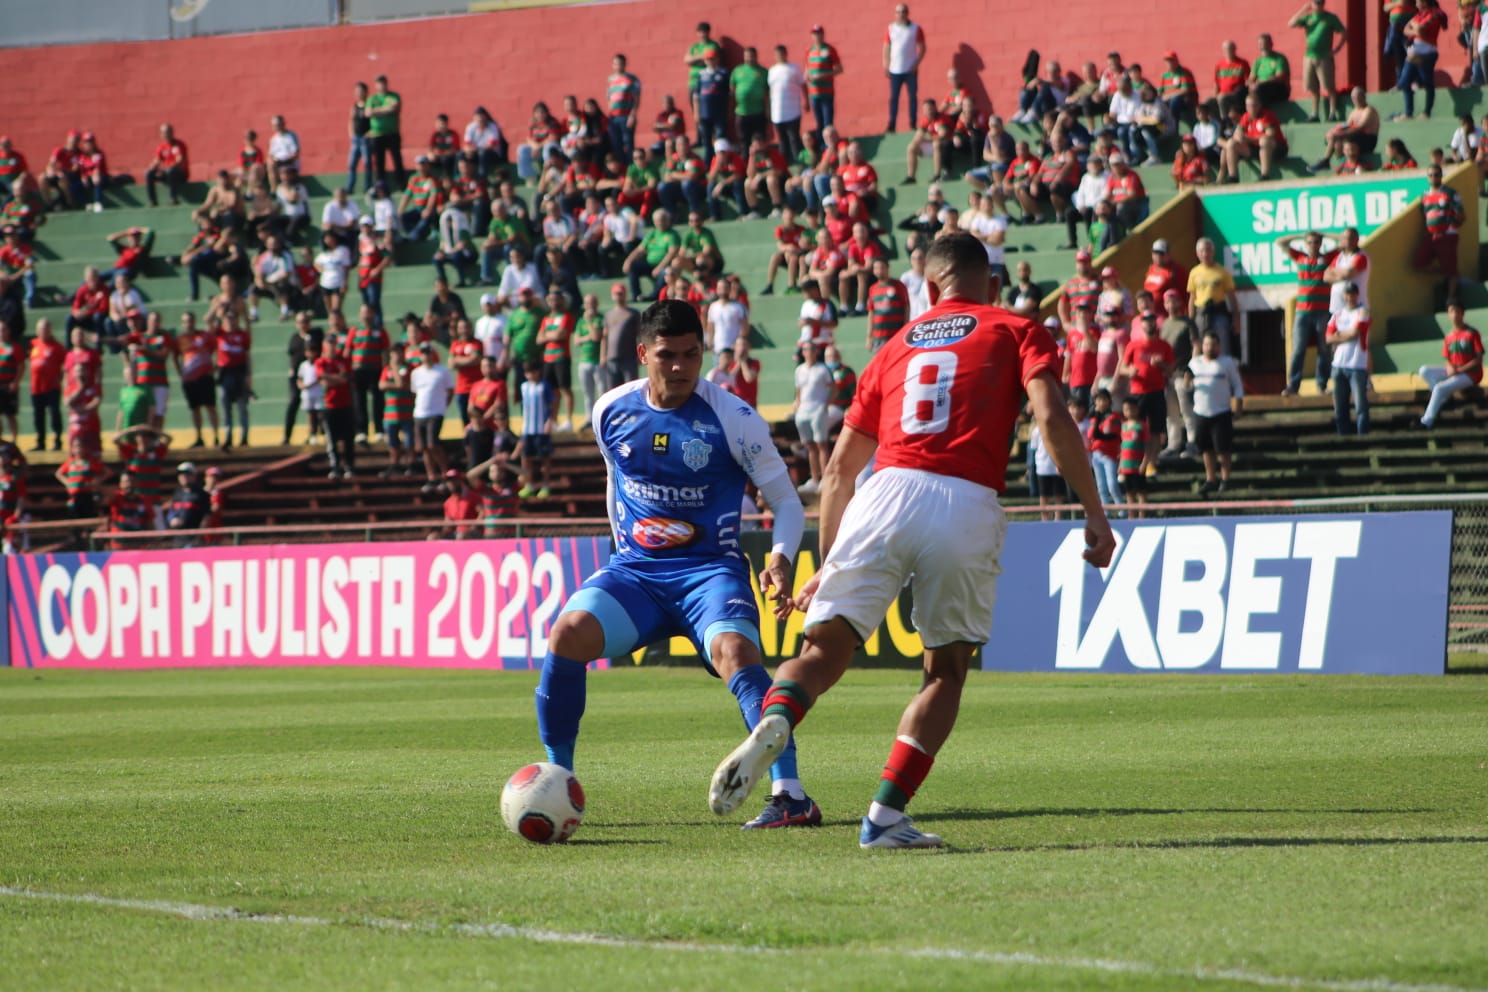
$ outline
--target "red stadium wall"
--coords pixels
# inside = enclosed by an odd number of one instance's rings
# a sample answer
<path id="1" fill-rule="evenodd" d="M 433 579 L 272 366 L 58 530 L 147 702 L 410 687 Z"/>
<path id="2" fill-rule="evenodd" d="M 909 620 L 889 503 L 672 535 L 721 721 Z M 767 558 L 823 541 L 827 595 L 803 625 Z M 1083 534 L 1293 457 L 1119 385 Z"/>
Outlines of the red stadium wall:
<path id="1" fill-rule="evenodd" d="M 95 129 L 115 171 L 139 173 L 151 155 L 159 122 L 170 119 L 191 150 L 197 179 L 234 160 L 244 128 L 255 127 L 266 143 L 269 115 L 282 111 L 301 138 L 309 170 L 331 172 L 344 165 L 346 120 L 353 81 L 386 73 L 405 100 L 405 151 L 422 146 L 436 113 L 444 111 L 460 129 L 477 103 L 487 106 L 511 137 L 523 132 L 532 100 L 544 98 L 555 108 L 564 93 L 601 98 L 612 53 L 624 50 L 645 88 L 641 119 L 649 123 L 662 93 L 684 94 L 683 56 L 697 20 L 709 19 L 735 60 L 743 43 L 755 44 L 768 64 L 774 43 L 786 43 L 797 61 L 805 53 L 811 21 L 822 21 L 848 68 L 839 80 L 838 119 L 848 132 L 878 132 L 885 124 L 887 86 L 881 70 L 881 43 L 892 5 L 865 8 L 852 0 L 821 0 L 805 9 L 774 2 L 745 8 L 712 0 L 692 3 L 654 0 L 581 7 L 541 8 L 411 22 L 169 41 L 0 50 L 0 68 L 7 82 L 0 103 L 0 125 L 38 168 L 67 127 Z M 949 64 L 1001 114 L 1012 113 L 1019 68 L 1030 46 L 1070 69 L 1115 49 L 1157 77 L 1165 48 L 1175 48 L 1205 86 L 1223 38 L 1234 38 L 1247 58 L 1254 53 L 1256 34 L 1269 30 L 1301 74 L 1301 35 L 1285 26 L 1298 0 L 1266 0 L 1234 5 L 1180 5 L 1167 0 L 1068 0 L 1058 5 L 1032 0 L 915 0 L 910 9 L 927 33 L 928 53 L 920 78 L 922 93 L 941 96 Z M 1345 0 L 1339 11 L 1354 28 L 1353 50 L 1340 68 L 1340 77 L 1361 78 L 1367 56 L 1371 88 L 1377 87 L 1377 5 Z M 1449 72 L 1461 53 L 1443 38 Z"/>

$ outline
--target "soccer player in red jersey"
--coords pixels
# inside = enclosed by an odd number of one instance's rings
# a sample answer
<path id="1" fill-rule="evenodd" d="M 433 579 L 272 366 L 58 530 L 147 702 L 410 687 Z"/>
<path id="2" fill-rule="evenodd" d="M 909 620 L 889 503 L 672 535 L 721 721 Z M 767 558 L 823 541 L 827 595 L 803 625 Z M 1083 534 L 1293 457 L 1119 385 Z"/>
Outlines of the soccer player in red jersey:
<path id="1" fill-rule="evenodd" d="M 1098 497 L 1084 442 L 1066 407 L 1055 342 L 1044 328 L 990 304 L 996 292 L 981 243 L 966 233 L 952 233 L 934 240 L 927 253 L 926 273 L 932 307 L 881 349 L 862 375 L 822 484 L 820 511 L 821 571 L 803 587 L 795 605 L 806 612 L 805 651 L 779 667 L 754 731 L 715 771 L 709 797 L 714 813 L 728 813 L 742 802 L 814 702 L 844 674 L 858 646 L 878 625 L 903 585 L 913 575 L 914 622 L 926 645 L 923 685 L 904 713 L 874 801 L 862 822 L 860 845 L 873 848 L 935 847 L 942 840 L 915 828 L 904 811 L 953 728 L 971 655 L 989 637 L 1006 522 L 998 502 L 1008 457 L 1008 440 L 1026 392 L 1044 441 L 1086 511 L 1086 559 L 1098 568 L 1107 566 L 1116 545 Z M 856 496 L 853 482 L 872 458 L 876 471 Z"/>

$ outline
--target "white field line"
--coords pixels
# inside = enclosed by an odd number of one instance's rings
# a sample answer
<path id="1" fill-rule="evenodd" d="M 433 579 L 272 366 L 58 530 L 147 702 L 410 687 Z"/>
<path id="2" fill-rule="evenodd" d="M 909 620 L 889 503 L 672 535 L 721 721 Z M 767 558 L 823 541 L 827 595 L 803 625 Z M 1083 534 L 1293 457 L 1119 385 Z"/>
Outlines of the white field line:
<path id="1" fill-rule="evenodd" d="M 272 913 L 251 913 L 228 907 L 166 901 L 118 898 L 88 893 L 64 893 L 0 886 L 0 898 L 83 905 L 155 913 L 193 921 L 216 921 L 311 927 L 351 926 L 386 931 L 532 941 L 546 943 L 707 954 L 784 956 L 818 953 L 826 948 L 772 948 L 755 946 L 637 939 L 580 932 L 566 932 L 496 923 L 439 924 L 372 917 L 331 918 Z M 1226 982 L 1268 988 L 1323 990 L 1327 992 L 1488 992 L 1488 989 L 1444 984 L 1417 984 L 1382 978 L 1360 979 L 1322 979 L 1235 969 L 1203 967 L 1172 968 L 1141 961 L 943 948 L 875 948 L 868 953 L 937 961 L 960 961 L 1014 967 L 1100 972 L 1206 982 Z"/>

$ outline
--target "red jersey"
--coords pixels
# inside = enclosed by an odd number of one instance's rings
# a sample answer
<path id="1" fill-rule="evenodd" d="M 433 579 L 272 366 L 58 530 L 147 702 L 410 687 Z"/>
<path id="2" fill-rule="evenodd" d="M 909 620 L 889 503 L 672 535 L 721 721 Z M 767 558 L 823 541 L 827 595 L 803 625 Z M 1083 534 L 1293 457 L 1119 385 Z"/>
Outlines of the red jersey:
<path id="1" fill-rule="evenodd" d="M 324 385 L 324 401 L 326 410 L 338 410 L 350 408 L 352 404 L 352 393 L 349 368 L 345 360 L 332 353 L 315 360 L 314 365 L 318 378 Z M 341 381 L 333 384 L 327 381 L 327 376 L 339 376 Z"/>
<path id="2" fill-rule="evenodd" d="M 716 181 L 728 181 L 745 178 L 747 166 L 743 158 L 738 153 L 731 151 L 714 154 L 709 172 L 709 178 Z"/>
<path id="3" fill-rule="evenodd" d="M 755 373 L 754 381 L 747 381 L 742 374 L 741 363 L 736 361 L 733 369 L 734 377 L 731 392 L 752 407 L 756 407 L 758 399 L 760 361 L 750 358 L 746 360 L 751 370 Z"/>
<path id="4" fill-rule="evenodd" d="M 101 283 L 95 288 L 83 283 L 74 294 L 72 305 L 74 312 L 79 316 L 104 316 L 108 310 L 109 287 L 105 284 Z"/>
<path id="5" fill-rule="evenodd" d="M 854 221 L 850 218 L 839 213 L 838 217 L 834 219 L 829 217 L 823 221 L 823 225 L 827 231 L 834 246 L 842 246 L 851 240 L 852 230 Z"/>
<path id="6" fill-rule="evenodd" d="M 67 349 L 59 342 L 55 340 L 48 342 L 36 337 L 32 343 L 29 357 L 31 393 L 35 395 L 59 391 L 61 387 Z"/>
<path id="7" fill-rule="evenodd" d="M 1248 140 L 1258 143 L 1262 136 L 1269 131 L 1273 131 L 1278 144 L 1282 148 L 1286 148 L 1286 141 L 1281 129 L 1279 121 L 1273 113 L 1266 109 L 1262 109 L 1259 113 L 1253 116 L 1247 112 L 1240 119 L 1238 128 Z"/>
<path id="8" fill-rule="evenodd" d="M 239 152 L 239 168 L 245 175 L 251 171 L 253 167 L 264 163 L 264 152 L 255 144 L 247 144 Z"/>
<path id="9" fill-rule="evenodd" d="M 471 410 L 480 411 L 483 417 L 489 417 L 492 411 L 498 409 L 506 409 L 508 405 L 508 389 L 504 379 L 488 379 L 483 377 L 470 386 L 468 403 Z"/>
<path id="10" fill-rule="evenodd" d="M 143 531 L 151 528 L 152 504 L 137 493 L 128 494 L 117 490 L 108 502 L 108 513 L 111 531 L 134 532 Z"/>
<path id="11" fill-rule="evenodd" d="M 76 153 L 63 146 L 59 146 L 54 149 L 49 164 L 59 172 L 70 173 L 76 171 Z"/>
<path id="12" fill-rule="evenodd" d="M 198 330 L 179 339 L 179 343 L 182 357 L 181 378 L 183 382 L 191 382 L 213 374 L 213 366 L 217 345 L 216 335 L 208 330 Z"/>
<path id="13" fill-rule="evenodd" d="M 155 154 L 162 168 L 180 167 L 184 171 L 189 171 L 187 147 L 179 139 L 170 141 L 163 141 L 158 146 Z"/>
<path id="14" fill-rule="evenodd" d="M 1165 369 L 1171 370 L 1176 363 L 1176 355 L 1171 345 L 1160 337 L 1134 336 L 1125 347 L 1122 357 L 1122 362 L 1133 367 L 1131 378 L 1131 393 L 1136 396 L 1164 392 L 1168 375 Z"/>
<path id="15" fill-rule="evenodd" d="M 482 342 L 474 339 L 467 341 L 456 339 L 449 344 L 449 363 L 455 376 L 455 395 L 468 395 L 475 384 L 483 378 L 479 358 L 483 354 L 484 346 Z M 478 359 L 469 366 L 457 367 L 455 361 L 459 357 L 474 356 Z"/>
<path id="16" fill-rule="evenodd" d="M 1144 279 L 1143 288 L 1153 295 L 1154 309 L 1164 316 L 1169 315 L 1164 304 L 1165 294 L 1171 290 L 1179 294 L 1178 302 L 1181 310 L 1185 302 L 1187 283 L 1187 272 L 1183 267 L 1175 263 L 1171 263 L 1166 267 L 1153 263 L 1149 267 Z"/>
<path id="17" fill-rule="evenodd" d="M 835 248 L 819 248 L 812 252 L 808 259 L 808 268 L 820 271 L 834 271 L 839 270 L 845 266 L 845 260 L 842 252 Z"/>
<path id="18" fill-rule="evenodd" d="M 1113 204 L 1117 205 L 1130 200 L 1137 200 L 1146 197 L 1146 193 L 1140 177 L 1134 170 L 1129 170 L 1125 176 L 1117 176 L 1114 172 L 1108 176 L 1106 183 L 1106 194 Z"/>
<path id="19" fill-rule="evenodd" d="M 240 328 L 229 330 L 218 330 L 215 341 L 217 364 L 219 369 L 234 369 L 247 367 L 251 347 L 251 335 L 249 331 Z"/>
<path id="20" fill-rule="evenodd" d="M 909 468 L 962 479 L 1000 491 L 1005 488 L 1008 441 L 1021 408 L 1025 384 L 1043 371 L 1058 375 L 1058 349 L 1047 329 L 998 307 L 954 299 L 939 302 L 884 345 L 861 376 L 854 401 L 844 420 L 848 427 L 877 440 L 876 468 Z"/>
<path id="21" fill-rule="evenodd" d="M 107 174 L 106 158 L 104 152 L 96 149 L 92 152 L 79 151 L 75 156 L 75 162 L 80 175 L 96 180 Z"/>
<path id="22" fill-rule="evenodd" d="M 64 362 L 64 369 L 67 382 L 72 386 L 84 384 L 98 385 L 101 380 L 101 357 L 98 352 L 85 348 L 74 348 L 67 352 Z"/>
<path id="23" fill-rule="evenodd" d="M 1097 376 L 1097 348 L 1098 332 L 1096 328 L 1092 327 L 1083 332 L 1079 328 L 1072 326 L 1066 330 L 1065 347 L 1069 362 L 1069 377 L 1068 384 L 1071 388 L 1092 386 Z"/>
<path id="24" fill-rule="evenodd" d="M 475 521 L 480 518 L 482 502 L 480 493 L 468 487 L 463 495 L 457 494 L 449 496 L 444 503 L 444 517 L 448 523 Z M 461 538 L 473 533 L 473 528 L 462 526 L 455 528 L 455 534 Z"/>
<path id="25" fill-rule="evenodd" d="M 1444 341 L 1442 351 L 1452 373 L 1457 374 L 1466 366 L 1484 355 L 1484 346 L 1478 331 L 1470 327 L 1463 327 L 1449 332 Z M 1482 365 L 1480 360 L 1478 365 L 1471 371 L 1466 373 L 1475 384 L 1482 382 Z"/>
<path id="26" fill-rule="evenodd" d="M 88 448 L 93 447 L 101 433 L 101 419 L 98 406 L 92 404 L 101 397 L 100 387 L 94 383 L 86 383 L 69 396 L 68 426 L 69 430 L 69 440 L 80 437 L 86 440 Z"/>
<path id="27" fill-rule="evenodd" d="M 870 192 L 870 188 L 877 180 L 877 174 L 873 167 L 866 162 L 858 165 L 845 164 L 838 171 L 838 175 L 843 179 L 844 185 L 849 193 L 860 195 Z"/>
<path id="28" fill-rule="evenodd" d="M 1410 21 L 1416 26 L 1416 37 L 1427 44 L 1435 47 L 1439 33 L 1447 26 L 1447 15 L 1439 8 L 1421 9 Z"/>
<path id="29" fill-rule="evenodd" d="M 1088 448 L 1091 452 L 1101 454 L 1115 462 L 1119 459 L 1121 446 L 1122 419 L 1120 415 L 1109 411 L 1106 415 L 1094 414 L 1090 420 L 1086 436 Z"/>
<path id="30" fill-rule="evenodd" d="M 875 259 L 885 257 L 883 249 L 875 242 L 871 240 L 864 244 L 860 244 L 855 240 L 851 240 L 846 247 L 846 257 L 848 262 L 862 268 L 869 268 Z"/>

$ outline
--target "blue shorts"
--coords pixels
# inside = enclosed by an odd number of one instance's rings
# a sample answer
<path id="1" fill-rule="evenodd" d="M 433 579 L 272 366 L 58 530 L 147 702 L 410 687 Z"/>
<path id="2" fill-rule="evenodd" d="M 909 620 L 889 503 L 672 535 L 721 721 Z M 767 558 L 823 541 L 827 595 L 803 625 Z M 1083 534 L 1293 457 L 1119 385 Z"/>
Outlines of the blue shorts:
<path id="1" fill-rule="evenodd" d="M 593 576 L 569 599 L 562 612 L 584 611 L 598 619 L 605 633 L 603 657 L 619 658 L 639 648 L 676 635 L 688 638 L 697 649 L 710 673 L 716 674 L 711 665 L 709 644 L 720 633 L 739 633 L 759 647 L 759 615 L 746 561 L 730 559 L 701 561 L 631 562 L 613 560 Z"/>

